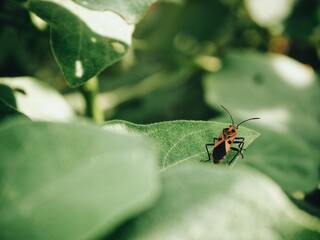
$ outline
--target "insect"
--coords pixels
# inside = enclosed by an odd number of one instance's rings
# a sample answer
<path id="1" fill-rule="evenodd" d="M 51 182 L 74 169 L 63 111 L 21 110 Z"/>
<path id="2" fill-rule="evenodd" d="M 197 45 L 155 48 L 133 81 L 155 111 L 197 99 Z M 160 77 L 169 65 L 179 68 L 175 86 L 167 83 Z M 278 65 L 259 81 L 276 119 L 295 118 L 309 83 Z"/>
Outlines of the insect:
<path id="1" fill-rule="evenodd" d="M 239 124 L 235 125 L 233 119 L 231 115 L 225 107 L 221 105 L 221 106 L 229 115 L 231 119 L 232 123 L 228 128 L 224 128 L 218 138 L 214 138 L 214 139 L 213 143 L 210 143 L 206 144 L 206 148 L 208 156 L 208 160 L 213 160 L 214 165 L 215 164 L 219 164 L 226 156 L 230 150 L 236 151 L 238 153 L 234 155 L 234 157 L 229 161 L 228 165 L 232 165 L 231 164 L 238 155 L 239 153 L 243 159 L 243 156 L 242 151 L 246 150 L 243 148 L 244 144 L 244 137 L 237 137 L 238 129 L 239 126 L 245 122 L 252 120 L 261 119 L 259 118 L 250 118 L 239 123 Z M 213 145 L 213 149 L 212 153 L 210 153 L 208 147 L 209 147 Z M 238 144 L 237 148 L 230 146 L 233 144 Z"/>

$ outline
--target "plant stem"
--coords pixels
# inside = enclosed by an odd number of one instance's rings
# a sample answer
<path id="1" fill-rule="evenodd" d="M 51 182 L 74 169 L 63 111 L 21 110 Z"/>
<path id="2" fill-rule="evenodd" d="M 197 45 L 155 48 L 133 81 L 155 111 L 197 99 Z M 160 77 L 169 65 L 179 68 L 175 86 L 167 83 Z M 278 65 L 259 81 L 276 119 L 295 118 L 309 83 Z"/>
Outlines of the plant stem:
<path id="1" fill-rule="evenodd" d="M 98 79 L 96 76 L 87 81 L 82 87 L 81 85 L 80 90 L 85 100 L 86 104 L 85 116 L 89 117 L 90 118 L 97 123 L 102 123 L 104 120 L 104 115 L 102 110 L 98 104 L 97 98 L 99 91 L 99 84 Z"/>

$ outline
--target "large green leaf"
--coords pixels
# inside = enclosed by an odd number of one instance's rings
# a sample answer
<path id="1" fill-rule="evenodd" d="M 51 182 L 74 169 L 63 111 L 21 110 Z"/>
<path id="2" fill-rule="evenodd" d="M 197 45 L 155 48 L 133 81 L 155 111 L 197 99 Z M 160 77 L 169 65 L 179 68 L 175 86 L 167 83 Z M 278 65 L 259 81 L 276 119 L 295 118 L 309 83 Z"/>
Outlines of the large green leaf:
<path id="1" fill-rule="evenodd" d="M 208 75 L 204 82 L 205 96 L 207 103 L 216 109 L 222 102 L 236 118 L 253 117 L 257 116 L 261 118 L 255 127 L 262 135 L 260 140 L 255 143 L 252 149 L 252 154 L 248 155 L 248 161 L 242 161 L 263 171 L 279 183 L 283 189 L 290 193 L 298 191 L 309 191 L 318 185 L 319 150 L 318 145 L 320 138 L 319 134 L 320 128 L 318 120 L 320 112 L 315 102 L 319 102 L 319 83 L 313 69 L 285 56 L 273 54 L 262 54 L 254 52 L 244 51 L 240 52 L 232 52 L 223 59 L 223 67 L 219 72 Z"/>
<path id="2" fill-rule="evenodd" d="M 172 168 L 162 174 L 163 180 L 163 192 L 156 206 L 120 227 L 109 239 L 137 239 L 141 240 L 180 239 L 188 240 L 201 239 L 241 239 L 245 240 L 256 239 L 273 239 L 281 240 L 294 239 L 305 240 L 320 239 L 320 220 L 303 212 L 293 205 L 286 196 L 273 181 L 253 169 L 241 167 L 232 169 L 219 168 L 215 166 L 207 167 L 191 164 L 187 165 Z"/>
<path id="3" fill-rule="evenodd" d="M 133 0 L 129 1 L 123 0 L 107 0 L 109 1 L 103 0 L 72 0 L 75 2 L 82 5 L 82 6 L 96 10 L 110 10 L 116 12 L 120 15 L 124 17 L 128 22 L 133 23 L 137 23 L 143 16 L 152 3 L 153 3 L 157 0 Z"/>
<path id="4" fill-rule="evenodd" d="M 138 213 L 150 206 L 158 195 L 158 185 L 155 153 L 143 137 L 117 134 L 87 125 L 74 125 L 58 123 L 24 122 L 19 121 L 0 125 L 0 151 L 1 155 L 0 168 L 0 239 L 91 239 L 112 230 L 119 224 L 129 217 Z"/>
<path id="5" fill-rule="evenodd" d="M 258 169 L 271 177 L 289 194 L 295 197 L 300 195 L 299 199 L 302 198 L 301 194 L 311 191 L 319 185 L 319 152 L 308 144 L 302 139 L 297 137 L 293 134 L 280 134 L 274 131 L 259 127 L 256 128 L 261 132 L 261 137 L 259 141 L 255 142 L 251 152 L 246 161 L 242 162 Z"/>
<path id="6" fill-rule="evenodd" d="M 108 121 L 104 128 L 118 132 L 128 132 L 147 136 L 159 145 L 160 151 L 159 166 L 163 170 L 177 164 L 187 161 L 206 161 L 208 158 L 206 151 L 205 144 L 213 142 L 213 138 L 218 137 L 222 130 L 224 128 L 229 126 L 229 124 L 213 122 L 197 121 L 175 121 L 144 125 L 133 124 L 128 122 L 115 120 L 115 121 Z M 252 130 L 240 126 L 239 131 L 239 136 L 242 136 L 246 138 L 245 143 L 245 147 L 249 145 L 259 134 Z M 230 152 L 224 161 L 224 163 L 229 162 L 236 152 Z"/>
<path id="7" fill-rule="evenodd" d="M 320 130 L 318 122 L 316 119 L 320 117 L 320 112 L 318 106 L 313 103 L 320 101 L 319 91 L 320 87 L 317 77 L 313 69 L 285 56 L 274 54 L 263 54 L 255 52 L 245 51 L 235 51 L 228 54 L 223 60 L 223 67 L 219 72 L 208 75 L 204 82 L 206 102 L 213 107 L 220 108 L 220 104 L 232 108 L 232 112 L 236 117 L 259 116 L 262 118 L 260 122 L 265 126 L 280 133 L 294 132 L 313 143 L 319 142 L 320 136 L 316 134 L 310 134 L 310 132 Z"/>
<path id="8" fill-rule="evenodd" d="M 131 35 L 134 27 L 126 22 L 118 15 L 110 11 L 97 11 L 88 9 L 77 4 L 70 0 L 29 0 L 29 9 L 51 25 L 51 44 L 56 59 L 69 85 L 73 87 L 81 85 L 100 72 L 106 67 L 117 61 L 123 56 L 131 42 Z"/>
<path id="9" fill-rule="evenodd" d="M 12 89 L 12 93 L 13 95 L 10 102 L 13 106 L 16 105 L 17 110 L 21 112 L 26 115 L 32 119 L 40 120 L 63 121 L 69 121 L 74 119 L 75 115 L 73 111 L 61 94 L 44 82 L 34 78 L 28 77 L 17 77 L 15 78 L 0 78 L 0 83 Z"/>

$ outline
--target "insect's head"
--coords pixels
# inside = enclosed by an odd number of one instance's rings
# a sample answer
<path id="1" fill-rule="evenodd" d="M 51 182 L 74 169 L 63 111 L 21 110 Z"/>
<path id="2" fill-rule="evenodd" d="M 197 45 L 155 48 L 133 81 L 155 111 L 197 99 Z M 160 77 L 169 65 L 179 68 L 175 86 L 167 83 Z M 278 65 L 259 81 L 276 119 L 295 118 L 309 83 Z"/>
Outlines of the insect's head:
<path id="1" fill-rule="evenodd" d="M 237 130 L 237 125 L 236 125 L 232 124 L 234 125 L 229 125 L 229 131 L 232 132 L 236 132 Z"/>
<path id="2" fill-rule="evenodd" d="M 228 128 L 224 128 L 223 130 L 223 134 L 226 136 L 231 136 L 236 135 L 238 130 L 237 131 L 237 126 L 233 124 L 234 125 L 229 125 L 229 126 Z"/>
<path id="3" fill-rule="evenodd" d="M 229 131 L 234 132 L 236 132 L 239 126 L 240 125 L 244 123 L 245 122 L 252 120 L 261 119 L 259 118 L 250 118 L 243 121 L 236 125 L 235 126 L 234 121 L 231 115 L 227 109 L 223 106 L 221 104 L 222 109 L 223 107 L 226 112 L 227 112 L 231 119 L 232 123 L 233 124 L 229 126 Z"/>

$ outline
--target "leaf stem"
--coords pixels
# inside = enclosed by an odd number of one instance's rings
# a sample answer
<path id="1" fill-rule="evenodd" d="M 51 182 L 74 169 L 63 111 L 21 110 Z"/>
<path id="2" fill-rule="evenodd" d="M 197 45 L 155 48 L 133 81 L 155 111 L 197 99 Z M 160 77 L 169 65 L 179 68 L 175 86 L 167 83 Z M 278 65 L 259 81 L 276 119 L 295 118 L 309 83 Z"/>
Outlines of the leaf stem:
<path id="1" fill-rule="evenodd" d="M 85 112 L 85 116 L 89 117 L 90 118 L 97 123 L 102 123 L 104 120 L 104 116 L 103 112 L 98 103 L 97 98 L 99 91 L 99 84 L 98 79 L 96 76 L 87 81 L 82 87 L 81 85 L 80 90 L 85 100 L 86 106 Z"/>

